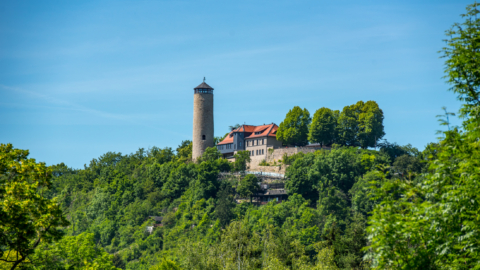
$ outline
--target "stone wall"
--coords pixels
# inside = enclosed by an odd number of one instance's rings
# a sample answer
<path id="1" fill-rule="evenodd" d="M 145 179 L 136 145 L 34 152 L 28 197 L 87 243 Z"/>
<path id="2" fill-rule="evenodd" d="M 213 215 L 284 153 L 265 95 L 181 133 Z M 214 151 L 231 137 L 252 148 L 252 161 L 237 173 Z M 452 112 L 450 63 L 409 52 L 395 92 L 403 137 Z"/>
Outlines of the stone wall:
<path id="1" fill-rule="evenodd" d="M 250 171 L 274 173 L 285 174 L 286 167 L 288 167 L 288 164 L 287 166 L 283 165 L 279 166 L 262 166 L 254 164 L 252 166 L 251 164 L 248 170 Z"/>
<path id="2" fill-rule="evenodd" d="M 332 148 L 328 147 L 322 147 L 318 146 L 320 147 L 291 147 L 279 148 L 275 149 L 273 148 L 267 150 L 267 154 L 266 161 L 269 163 L 278 162 L 278 160 L 282 160 L 285 153 L 289 156 L 302 152 L 303 153 L 312 153 L 318 150 L 329 150 Z"/>
<path id="3" fill-rule="evenodd" d="M 260 171 L 264 168 L 274 168 L 279 166 L 260 166 L 260 163 L 264 160 L 270 164 L 277 163 L 283 159 L 283 155 L 286 154 L 289 156 L 302 152 L 303 153 L 312 153 L 318 150 L 324 149 L 325 150 L 330 150 L 330 147 L 290 147 L 276 148 L 269 146 L 261 146 L 266 148 L 265 155 L 257 156 L 250 156 L 251 160 L 249 164 L 248 163 L 249 170 L 256 171 Z M 275 169 L 267 169 L 270 170 L 264 172 L 272 172 L 279 173 L 279 171 L 269 171 L 271 170 L 277 170 Z M 286 169 L 282 166 L 280 170 L 284 173 Z"/>

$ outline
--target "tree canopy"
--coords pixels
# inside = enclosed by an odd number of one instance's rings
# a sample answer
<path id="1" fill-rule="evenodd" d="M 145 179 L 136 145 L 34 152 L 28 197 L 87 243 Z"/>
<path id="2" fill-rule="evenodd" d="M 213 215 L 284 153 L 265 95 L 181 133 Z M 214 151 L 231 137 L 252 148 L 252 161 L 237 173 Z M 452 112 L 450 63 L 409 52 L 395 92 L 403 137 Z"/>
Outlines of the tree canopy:
<path id="1" fill-rule="evenodd" d="M 28 159 L 29 151 L 12 148 L 12 144 L 0 144 L 0 261 L 11 264 L 13 269 L 23 262 L 34 253 L 39 244 L 58 240 L 64 235 L 60 227 L 69 225 L 60 207 L 56 198 L 49 198 L 45 196 L 51 186 L 52 170 L 43 163 L 38 163 L 33 159 Z M 13 252 L 17 255 L 13 258 L 7 254 L 4 258 L 4 252 Z"/>
<path id="2" fill-rule="evenodd" d="M 388 175 L 382 175 L 375 183 L 373 190 L 374 197 L 379 203 L 374 207 L 368 231 L 370 241 L 368 257 L 374 269 L 396 268 L 401 269 L 480 269 L 480 255 L 478 251 L 480 246 L 480 224 L 478 216 L 480 190 L 478 184 L 480 177 L 480 147 L 479 140 L 480 112 L 479 87 L 480 77 L 478 72 L 480 64 L 478 36 L 480 35 L 480 18 L 477 18 L 479 4 L 468 5 L 464 23 L 455 25 L 447 33 L 446 47 L 442 49 L 442 55 L 446 58 L 445 67 L 446 79 L 452 86 L 451 90 L 458 95 L 458 99 L 463 102 L 461 112 L 464 117 L 463 132 L 457 128 L 444 132 L 445 136 L 437 145 L 430 145 L 425 151 L 426 157 L 429 167 L 426 174 L 418 176 L 412 181 L 407 181 L 396 178 L 389 179 Z M 400 156 L 394 163 L 397 168 L 408 168 L 407 156 Z"/>
<path id="3" fill-rule="evenodd" d="M 277 140 L 282 141 L 284 145 L 303 146 L 308 144 L 308 139 L 309 127 L 311 120 L 310 114 L 307 109 L 303 109 L 303 111 L 300 107 L 296 106 L 288 112 L 284 120 L 280 124 L 278 129 L 276 135 Z"/>
<path id="4" fill-rule="evenodd" d="M 308 136 L 308 140 L 313 143 L 319 143 L 323 145 L 330 145 L 335 140 L 336 136 L 336 132 L 337 120 L 333 111 L 328 108 L 322 107 L 315 112 L 310 128 Z"/>
<path id="5" fill-rule="evenodd" d="M 259 190 L 258 180 L 256 176 L 252 174 L 248 174 L 241 180 L 239 186 L 238 184 L 237 190 L 238 194 L 243 197 L 248 197 L 251 199 L 254 194 Z"/>

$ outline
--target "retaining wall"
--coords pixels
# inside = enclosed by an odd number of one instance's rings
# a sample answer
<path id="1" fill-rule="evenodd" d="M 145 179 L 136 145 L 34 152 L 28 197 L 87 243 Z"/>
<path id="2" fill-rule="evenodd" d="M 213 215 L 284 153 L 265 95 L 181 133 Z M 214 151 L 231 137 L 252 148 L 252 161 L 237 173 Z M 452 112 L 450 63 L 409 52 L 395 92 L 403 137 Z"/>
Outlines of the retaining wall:
<path id="1" fill-rule="evenodd" d="M 328 147 L 288 147 L 290 148 L 285 148 L 273 149 L 273 153 L 272 150 L 268 149 L 267 154 L 266 161 L 270 163 L 271 162 L 277 161 L 283 159 L 284 154 L 286 154 L 289 156 L 302 152 L 303 153 L 312 153 L 318 150 L 329 150 L 332 148 Z"/>

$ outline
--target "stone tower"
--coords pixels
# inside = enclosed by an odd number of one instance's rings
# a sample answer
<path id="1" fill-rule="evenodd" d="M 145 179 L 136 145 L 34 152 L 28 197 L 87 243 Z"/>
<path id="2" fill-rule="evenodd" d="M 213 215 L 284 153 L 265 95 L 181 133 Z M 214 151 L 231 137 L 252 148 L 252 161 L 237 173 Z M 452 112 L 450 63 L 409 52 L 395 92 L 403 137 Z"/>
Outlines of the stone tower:
<path id="1" fill-rule="evenodd" d="M 214 117 L 213 112 L 214 108 L 213 99 L 213 88 L 206 84 L 205 81 L 194 89 L 194 103 L 193 120 L 192 157 L 194 161 L 203 154 L 207 147 L 214 147 Z"/>

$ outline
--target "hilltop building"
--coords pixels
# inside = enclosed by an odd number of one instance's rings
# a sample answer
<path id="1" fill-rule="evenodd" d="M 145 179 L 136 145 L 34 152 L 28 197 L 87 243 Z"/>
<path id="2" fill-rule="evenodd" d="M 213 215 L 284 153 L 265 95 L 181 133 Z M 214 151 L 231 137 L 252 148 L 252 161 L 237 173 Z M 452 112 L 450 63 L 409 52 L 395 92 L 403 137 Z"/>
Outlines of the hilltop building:
<path id="1" fill-rule="evenodd" d="M 222 154 L 224 158 L 232 157 L 236 151 L 249 151 L 252 161 L 261 160 L 265 160 L 268 148 L 282 147 L 282 143 L 276 139 L 276 133 L 279 127 L 273 123 L 272 124 L 256 126 L 252 125 L 243 125 L 240 127 L 231 131 L 222 141 L 217 144 L 217 148 Z"/>
<path id="2" fill-rule="evenodd" d="M 206 84 L 204 77 L 204 81 L 194 89 L 194 101 L 193 124 L 192 151 L 192 159 L 195 160 L 202 155 L 206 148 L 214 146 L 214 117 L 213 112 L 214 108 L 213 99 L 213 88 Z"/>

